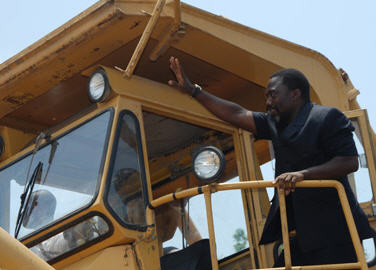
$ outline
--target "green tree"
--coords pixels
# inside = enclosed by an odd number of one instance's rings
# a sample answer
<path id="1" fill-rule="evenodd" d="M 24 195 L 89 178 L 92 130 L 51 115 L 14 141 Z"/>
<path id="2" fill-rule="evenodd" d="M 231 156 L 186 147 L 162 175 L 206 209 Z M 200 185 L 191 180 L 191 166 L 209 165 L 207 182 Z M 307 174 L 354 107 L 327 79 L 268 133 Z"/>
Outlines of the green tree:
<path id="1" fill-rule="evenodd" d="M 239 228 L 238 228 L 233 235 L 233 236 L 235 243 L 234 248 L 236 252 L 240 251 L 246 248 L 247 242 L 247 237 L 243 229 Z"/>

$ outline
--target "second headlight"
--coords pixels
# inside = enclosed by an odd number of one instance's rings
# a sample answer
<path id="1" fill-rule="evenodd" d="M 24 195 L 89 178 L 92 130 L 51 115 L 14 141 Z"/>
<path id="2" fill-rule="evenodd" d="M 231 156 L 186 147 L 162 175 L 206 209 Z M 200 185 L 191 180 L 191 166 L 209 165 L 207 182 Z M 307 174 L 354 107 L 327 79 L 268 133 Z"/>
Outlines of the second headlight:
<path id="1" fill-rule="evenodd" d="M 193 157 L 192 166 L 193 171 L 196 177 L 201 181 L 207 184 L 213 182 L 219 178 L 222 174 L 224 170 L 225 164 L 225 158 L 221 150 L 213 146 L 208 146 L 200 148 Z"/>

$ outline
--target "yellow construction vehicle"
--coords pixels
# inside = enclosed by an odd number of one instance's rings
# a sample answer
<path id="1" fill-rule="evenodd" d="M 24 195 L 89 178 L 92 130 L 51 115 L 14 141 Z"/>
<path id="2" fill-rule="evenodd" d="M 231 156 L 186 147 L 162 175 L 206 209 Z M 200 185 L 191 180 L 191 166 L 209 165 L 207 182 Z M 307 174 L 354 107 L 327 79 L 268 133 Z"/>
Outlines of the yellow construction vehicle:
<path id="1" fill-rule="evenodd" d="M 296 67 L 307 76 L 311 84 L 311 98 L 316 103 L 336 107 L 345 113 L 354 123 L 361 169 L 349 177 L 372 227 L 376 229 L 376 187 L 375 136 L 369 124 L 366 110 L 360 108 L 356 100 L 359 91 L 353 86 L 345 71 L 336 69 L 327 58 L 317 52 L 238 24 L 175 0 L 101 0 L 45 37 L 0 65 L 0 269 L 14 270 L 19 269 L 185 269 L 178 265 L 193 265 L 191 269 L 241 269 L 271 269 L 275 258 L 281 250 L 281 242 L 262 246 L 258 245 L 270 203 L 269 197 L 273 190 L 272 178 L 263 180 L 264 166 L 272 163 L 268 141 L 254 141 L 251 133 L 234 127 L 218 119 L 192 98 L 168 86 L 167 81 L 173 77 L 167 65 L 170 55 L 178 57 L 184 65 L 192 80 L 217 96 L 233 101 L 253 111 L 265 111 L 264 91 L 270 74 L 284 67 Z M 332 187 L 338 190 L 359 262 L 326 266 L 291 266 L 287 230 L 284 226 L 282 243 L 285 252 L 286 269 L 367 269 L 376 263 L 373 239 L 367 240 L 365 256 L 341 185 L 336 181 L 302 181 L 297 187 Z M 282 223 L 287 222 L 283 192 L 279 195 Z"/>

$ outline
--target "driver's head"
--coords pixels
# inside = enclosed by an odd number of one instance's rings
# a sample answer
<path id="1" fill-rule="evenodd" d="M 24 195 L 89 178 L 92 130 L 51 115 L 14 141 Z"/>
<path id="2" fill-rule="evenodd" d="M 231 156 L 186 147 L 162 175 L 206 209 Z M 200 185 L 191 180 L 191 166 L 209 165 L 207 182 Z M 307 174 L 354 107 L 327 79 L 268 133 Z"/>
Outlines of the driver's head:
<path id="1" fill-rule="evenodd" d="M 117 212 L 126 222 L 133 224 L 145 224 L 145 205 L 141 186 L 142 182 L 141 177 L 139 172 L 133 168 L 124 168 L 117 171 L 113 181 L 114 185 L 114 188 L 120 199 L 121 206 Z"/>
<path id="2" fill-rule="evenodd" d="M 26 211 L 23 221 L 23 227 L 31 229 L 36 229 L 41 227 L 51 222 L 53 219 L 56 208 L 56 199 L 54 195 L 50 191 L 46 190 L 37 190 L 32 193 L 28 204 L 25 211 Z"/>
<path id="3" fill-rule="evenodd" d="M 120 194 L 123 194 L 137 191 L 140 187 L 140 185 L 141 181 L 139 172 L 136 169 L 132 168 L 123 168 L 118 170 L 114 177 L 113 181 L 115 190 Z"/>

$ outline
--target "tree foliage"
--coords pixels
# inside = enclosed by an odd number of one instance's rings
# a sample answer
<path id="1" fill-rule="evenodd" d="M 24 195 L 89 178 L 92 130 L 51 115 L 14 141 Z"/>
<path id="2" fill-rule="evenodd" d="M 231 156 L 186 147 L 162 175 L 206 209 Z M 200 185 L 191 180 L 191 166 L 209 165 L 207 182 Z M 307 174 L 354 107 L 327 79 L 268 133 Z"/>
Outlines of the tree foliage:
<path id="1" fill-rule="evenodd" d="M 248 240 L 246 235 L 243 229 L 239 228 L 238 228 L 233 235 L 234 241 L 235 241 L 234 248 L 236 252 L 240 251 L 246 248 L 247 244 L 247 240 Z"/>

